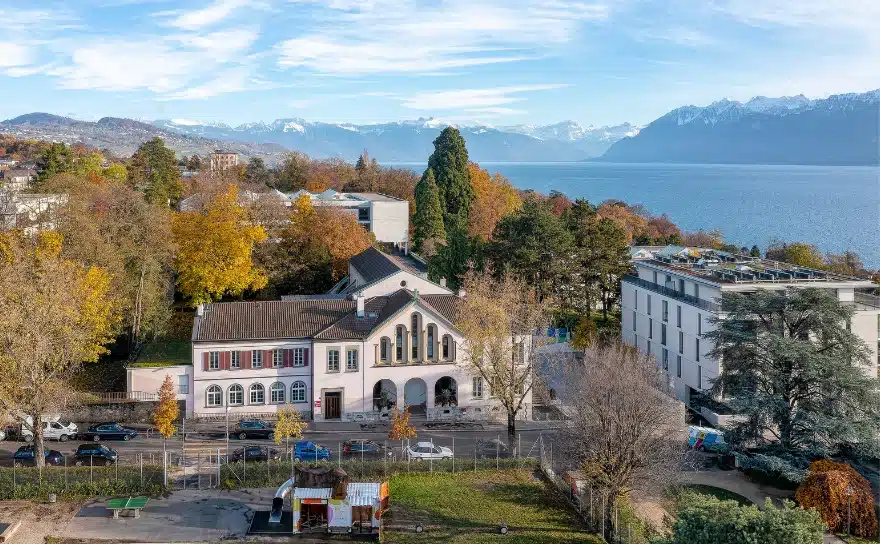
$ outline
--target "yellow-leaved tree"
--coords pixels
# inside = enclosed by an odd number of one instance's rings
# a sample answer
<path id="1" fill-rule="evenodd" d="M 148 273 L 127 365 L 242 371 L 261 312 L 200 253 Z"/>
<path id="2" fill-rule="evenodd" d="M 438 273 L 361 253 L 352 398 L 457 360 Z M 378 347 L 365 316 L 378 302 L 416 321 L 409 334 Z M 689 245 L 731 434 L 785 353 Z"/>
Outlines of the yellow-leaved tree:
<path id="1" fill-rule="evenodd" d="M 483 240 L 490 240 L 496 225 L 501 218 L 514 212 L 522 206 L 522 201 L 517 190 L 512 186 L 508 180 L 499 174 L 492 176 L 477 164 L 469 163 L 468 167 L 475 194 L 468 220 L 468 230 L 471 237 L 477 237 Z"/>
<path id="2" fill-rule="evenodd" d="M 158 394 L 159 398 L 158 404 L 153 415 L 153 423 L 157 431 L 163 438 L 163 454 L 166 449 L 167 439 L 171 437 L 175 430 L 175 423 L 180 414 L 179 406 L 177 402 L 177 396 L 173 382 L 170 375 L 166 375 L 162 385 L 159 390 Z"/>
<path id="3" fill-rule="evenodd" d="M 286 440 L 287 449 L 290 450 L 290 438 L 301 439 L 305 430 L 308 426 L 307 422 L 303 421 L 301 413 L 293 407 L 283 407 L 277 411 L 277 421 L 274 429 L 274 433 L 273 437 L 276 444 L 280 444 Z"/>
<path id="4" fill-rule="evenodd" d="M 44 451 L 43 415 L 59 412 L 74 401 L 75 393 L 70 385 L 70 378 L 82 364 L 94 362 L 107 351 L 105 346 L 112 341 L 117 319 L 110 287 L 111 279 L 103 268 L 85 266 L 60 257 L 61 237 L 54 232 L 44 232 L 33 238 L 18 232 L 0 233 L 0 412 L 23 418 L 29 417 L 33 430 L 35 452 Z M 36 455 L 37 466 L 43 466 L 45 461 L 42 455 Z"/>
<path id="5" fill-rule="evenodd" d="M 193 306 L 218 300 L 225 295 L 237 296 L 249 289 L 260 289 L 266 285 L 267 278 L 263 270 L 255 266 L 252 259 L 254 246 L 266 240 L 266 233 L 262 227 L 253 225 L 247 220 L 247 211 L 238 203 L 238 188 L 230 183 L 225 191 L 215 196 L 203 210 L 177 213 L 172 220 L 173 237 L 178 251 L 174 262 L 178 273 L 177 284 L 180 290 Z"/>
<path id="6" fill-rule="evenodd" d="M 402 410 L 395 405 L 392 413 L 391 422 L 391 427 L 388 434 L 388 438 L 392 440 L 399 440 L 401 443 L 401 452 L 403 452 L 403 441 L 416 437 L 417 433 L 416 428 L 410 423 L 410 414 L 405 405 Z"/>

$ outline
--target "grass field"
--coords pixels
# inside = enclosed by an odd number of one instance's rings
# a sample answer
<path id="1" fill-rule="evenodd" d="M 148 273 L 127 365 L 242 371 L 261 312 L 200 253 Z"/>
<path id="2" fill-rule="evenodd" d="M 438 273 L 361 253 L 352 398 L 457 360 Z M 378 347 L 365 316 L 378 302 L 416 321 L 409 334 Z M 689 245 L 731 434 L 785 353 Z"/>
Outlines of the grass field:
<path id="1" fill-rule="evenodd" d="M 603 541 L 593 533 L 588 533 L 568 505 L 550 488 L 528 470 L 510 469 L 497 472 L 491 471 L 468 472 L 456 474 L 399 474 L 390 478 L 391 511 L 386 520 L 385 542 L 401 544 L 420 543 L 488 543 L 503 542 L 509 544 L 566 543 L 587 543 L 598 544 Z M 499 523 L 503 520 L 510 530 L 506 536 L 498 534 Z M 413 529 L 417 522 L 426 528 L 422 534 L 415 533 Z"/>
<path id="2" fill-rule="evenodd" d="M 721 501 L 730 500 L 735 501 L 741 505 L 746 506 L 754 504 L 749 499 L 731 491 L 713 486 L 698 484 L 691 484 L 689 485 L 685 485 L 684 488 L 697 493 L 713 496 Z"/>

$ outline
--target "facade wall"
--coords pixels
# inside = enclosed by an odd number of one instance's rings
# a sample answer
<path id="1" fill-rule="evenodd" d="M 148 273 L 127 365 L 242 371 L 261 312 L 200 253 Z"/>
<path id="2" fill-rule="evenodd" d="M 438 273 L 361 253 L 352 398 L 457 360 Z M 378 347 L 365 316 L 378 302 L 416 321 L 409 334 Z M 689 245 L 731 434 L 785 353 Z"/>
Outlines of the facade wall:
<path id="1" fill-rule="evenodd" d="M 127 392 L 134 392 L 157 393 L 164 382 L 166 376 L 170 376 L 178 393 L 176 398 L 180 401 L 187 401 L 193 388 L 193 367 L 189 365 L 172 365 L 172 366 L 141 368 L 130 368 L 126 370 Z M 191 409 L 188 402 L 186 409 L 188 413 Z"/>
<path id="2" fill-rule="evenodd" d="M 878 364 L 880 364 L 880 355 L 878 355 L 878 349 L 880 342 L 880 311 L 860 311 L 855 314 L 851 322 L 851 331 L 864 340 L 868 347 L 870 352 L 870 364 L 866 371 L 870 376 L 878 377 Z"/>
<path id="3" fill-rule="evenodd" d="M 400 271 L 380 281 L 370 285 L 362 291 L 366 298 L 385 295 L 392 293 L 404 287 L 412 291 L 418 290 L 421 295 L 432 294 L 451 294 L 450 290 L 409 272 Z M 363 285 L 362 280 L 361 281 L 358 285 Z"/>
<path id="4" fill-rule="evenodd" d="M 409 204 L 405 201 L 370 201 L 371 232 L 375 234 L 377 241 L 392 243 L 406 243 L 409 239 Z"/>

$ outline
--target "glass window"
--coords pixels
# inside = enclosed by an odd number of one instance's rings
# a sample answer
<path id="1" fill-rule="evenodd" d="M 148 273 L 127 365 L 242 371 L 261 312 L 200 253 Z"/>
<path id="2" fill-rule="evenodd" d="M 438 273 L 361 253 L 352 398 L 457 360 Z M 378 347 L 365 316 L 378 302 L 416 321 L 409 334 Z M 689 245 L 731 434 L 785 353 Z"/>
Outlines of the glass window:
<path id="1" fill-rule="evenodd" d="M 346 353 L 346 371 L 358 371 L 358 350 L 354 349 L 349 349 Z"/>
<path id="2" fill-rule="evenodd" d="M 188 377 L 185 373 L 184 375 L 178 375 L 178 394 L 188 394 L 189 390 L 189 382 Z"/>
<path id="3" fill-rule="evenodd" d="M 649 293 L 647 296 L 647 314 L 650 315 L 652 314 L 652 297 Z"/>
<path id="4" fill-rule="evenodd" d="M 270 402 L 274 404 L 283 404 L 285 400 L 286 387 L 281 382 L 277 382 L 271 385 L 270 392 Z"/>
<path id="5" fill-rule="evenodd" d="M 209 352 L 209 364 L 208 366 L 209 370 L 218 370 L 220 366 L 220 353 L 215 351 L 213 352 Z"/>
<path id="6" fill-rule="evenodd" d="M 297 381 L 292 384 L 291 389 L 291 403 L 302 403 L 306 402 L 306 384 L 302 381 Z"/>
<path id="7" fill-rule="evenodd" d="M 679 331 L 678 345 L 679 353 L 683 355 L 684 343 L 684 338 L 683 331 Z"/>
<path id="8" fill-rule="evenodd" d="M 451 358 L 451 340 L 449 335 L 444 335 L 442 339 L 442 344 L 441 348 L 442 352 L 442 357 L 445 361 Z"/>
<path id="9" fill-rule="evenodd" d="M 649 319 L 649 326 L 648 337 L 649 339 L 653 338 L 653 320 L 651 319 Z"/>
<path id="10" fill-rule="evenodd" d="M 632 314 L 632 330 L 635 331 L 637 330 L 637 315 L 635 311 L 633 311 Z"/>
<path id="11" fill-rule="evenodd" d="M 328 349 L 328 372 L 339 372 L 340 368 L 340 353 L 339 349 Z"/>
<path id="12" fill-rule="evenodd" d="M 265 404 L 265 394 L 264 387 L 260 384 L 252 384 L 250 387 L 249 404 Z"/>
<path id="13" fill-rule="evenodd" d="M 388 359 L 389 340 L 383 336 L 380 341 L 380 361 L 387 361 Z"/>
<path id="14" fill-rule="evenodd" d="M 664 324 L 661 324 L 661 344 L 665 346 L 667 343 L 667 330 L 665 322 Z"/>
<path id="15" fill-rule="evenodd" d="M 697 319 L 698 329 L 697 333 L 698 335 L 702 335 L 702 315 L 698 312 Z"/>
<path id="16" fill-rule="evenodd" d="M 700 361 L 700 339 L 698 338 L 696 339 L 695 340 L 695 349 L 696 353 L 695 358 L 696 361 Z"/>
<path id="17" fill-rule="evenodd" d="M 682 320 L 682 308 L 679 304 L 676 308 L 677 322 L 677 327 L 681 328 Z"/>
<path id="18" fill-rule="evenodd" d="M 652 351 L 651 350 L 652 348 L 651 343 L 649 340 L 647 343 L 647 354 L 650 355 L 651 355 Z"/>
<path id="19" fill-rule="evenodd" d="M 262 368 L 263 364 L 263 351 L 255 350 L 251 352 L 252 354 L 252 368 Z"/>
<path id="20" fill-rule="evenodd" d="M 678 289 L 681 294 L 684 294 L 685 292 L 685 280 L 683 279 L 679 279 L 678 281 L 679 285 L 679 289 Z"/>
<path id="21" fill-rule="evenodd" d="M 411 360 L 419 360 L 419 335 L 420 333 L 419 318 L 418 314 L 413 314 L 411 320 Z"/>
<path id="22" fill-rule="evenodd" d="M 243 386 L 236 384 L 229 387 L 228 394 L 229 398 L 228 403 L 230 405 L 243 405 Z"/>
<path id="23" fill-rule="evenodd" d="M 361 221 L 369 221 L 370 217 L 370 212 L 369 208 L 359 208 L 358 211 L 358 220 Z"/>
<path id="24" fill-rule="evenodd" d="M 221 406 L 222 402 L 222 392 L 221 387 L 214 385 L 208 387 L 207 392 L 206 406 L 211 407 L 216 407 Z"/>
<path id="25" fill-rule="evenodd" d="M 681 355 L 678 355 L 677 358 L 677 374 L 676 374 L 678 378 L 681 378 L 681 364 L 682 360 Z"/>
<path id="26" fill-rule="evenodd" d="M 658 282 L 658 275 L 657 271 L 653 271 L 653 283 L 657 284 Z M 650 298 L 650 295 L 649 296 Z"/>
<path id="27" fill-rule="evenodd" d="M 241 351 L 232 351 L 231 353 L 230 368 L 236 369 L 241 367 Z"/>
<path id="28" fill-rule="evenodd" d="M 697 375 L 697 381 L 698 389 L 702 389 L 702 369 L 700 365 L 698 365 L 697 370 L 698 370 Z"/>
<path id="29" fill-rule="evenodd" d="M 403 359 L 403 352 L 404 330 L 404 326 L 397 326 L 396 330 L 395 347 L 395 360 L 400 361 Z"/>
<path id="30" fill-rule="evenodd" d="M 634 309 L 637 310 L 638 308 L 639 292 L 636 290 L 634 290 Z"/>
<path id="31" fill-rule="evenodd" d="M 695 283 L 694 284 L 694 296 L 697 298 L 699 298 L 699 284 Z"/>
<path id="32" fill-rule="evenodd" d="M 662 320 L 665 322 L 669 321 L 668 320 L 668 301 L 664 300 L 662 302 Z"/>
<path id="33" fill-rule="evenodd" d="M 668 372 L 668 350 L 664 349 L 662 351 L 662 357 L 663 369 Z"/>
<path id="34" fill-rule="evenodd" d="M 479 399 L 483 398 L 483 377 L 474 377 L 472 381 L 472 394 L 473 398 Z"/>
<path id="35" fill-rule="evenodd" d="M 293 351 L 293 363 L 292 363 L 294 367 L 303 367 L 305 363 L 305 348 L 295 348 Z"/>
<path id="36" fill-rule="evenodd" d="M 283 367 L 283 351 L 280 349 L 276 349 L 272 351 L 273 362 L 272 360 L 273 366 L 275 368 Z"/>
<path id="37" fill-rule="evenodd" d="M 426 355 L 429 360 L 434 358 L 436 327 L 433 325 L 429 325 L 427 329 L 427 336 Z"/>

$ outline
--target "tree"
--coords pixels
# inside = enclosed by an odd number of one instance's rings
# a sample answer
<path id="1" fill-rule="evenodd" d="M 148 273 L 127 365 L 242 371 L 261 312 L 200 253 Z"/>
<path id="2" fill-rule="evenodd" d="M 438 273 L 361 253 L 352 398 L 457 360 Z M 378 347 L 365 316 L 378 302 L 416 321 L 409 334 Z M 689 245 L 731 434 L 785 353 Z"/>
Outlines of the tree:
<path id="1" fill-rule="evenodd" d="M 470 237 L 486 241 L 491 239 L 497 223 L 505 216 L 512 214 L 522 206 L 522 201 L 517 190 L 512 186 L 508 180 L 499 174 L 490 177 L 489 173 L 474 163 L 469 163 L 468 167 L 475 196 L 469 216 L 468 231 Z"/>
<path id="2" fill-rule="evenodd" d="M 38 181 L 43 182 L 57 174 L 72 172 L 73 156 L 69 147 L 62 143 L 53 143 L 43 150 L 37 161 Z"/>
<path id="3" fill-rule="evenodd" d="M 857 277 L 866 275 L 866 271 L 863 263 L 858 254 L 853 251 L 845 251 L 840 254 L 828 254 L 825 259 L 825 268 L 830 271 L 835 273 Z"/>
<path id="4" fill-rule="evenodd" d="M 563 193 L 556 190 L 551 190 L 548 200 L 550 207 L 551 213 L 557 217 L 562 217 L 563 215 L 573 204 L 569 198 Z"/>
<path id="5" fill-rule="evenodd" d="M 273 437 L 275 444 L 280 445 L 282 441 L 286 441 L 287 449 L 290 450 L 290 439 L 293 438 L 298 440 L 302 438 L 304 431 L 308 428 L 308 423 L 302 420 L 302 416 L 300 412 L 292 407 L 282 407 L 276 412 L 277 420 L 274 429 Z"/>
<path id="6" fill-rule="evenodd" d="M 306 187 L 309 177 L 309 170 L 311 161 L 306 154 L 294 151 L 286 154 L 283 160 L 279 166 L 275 168 L 274 175 L 275 180 L 274 184 L 275 188 L 283 192 L 293 192 Z"/>
<path id="7" fill-rule="evenodd" d="M 761 256 L 761 252 L 758 246 L 757 245 L 753 245 L 749 252 L 750 257 L 755 257 L 760 258 Z"/>
<path id="8" fill-rule="evenodd" d="M 415 189 L 416 212 L 413 222 L 413 244 L 415 252 L 422 252 L 426 241 L 434 248 L 445 241 L 446 237 L 443 220 L 443 215 L 439 198 L 439 194 L 432 169 L 428 168 Z"/>
<path id="9" fill-rule="evenodd" d="M 647 234 L 648 222 L 644 216 L 634 212 L 625 202 L 611 200 L 604 202 L 600 205 L 597 211 L 600 218 L 612 220 L 625 234 L 627 244 L 631 243 L 633 239 L 646 232 Z"/>
<path id="10" fill-rule="evenodd" d="M 585 351 L 595 343 L 598 332 L 597 326 L 593 320 L 588 317 L 580 317 L 572 333 L 572 339 L 570 343 L 571 348 L 578 351 Z"/>
<path id="11" fill-rule="evenodd" d="M 269 186 L 271 182 L 271 174 L 266 167 L 262 158 L 258 157 L 252 157 L 249 161 L 246 167 L 245 176 L 246 181 L 249 183 L 260 186 Z"/>
<path id="12" fill-rule="evenodd" d="M 388 434 L 389 440 L 399 440 L 401 443 L 401 451 L 403 454 L 403 441 L 417 437 L 417 430 L 410 422 L 410 414 L 405 405 L 400 410 L 395 403 L 391 416 L 390 427 Z"/>
<path id="13" fill-rule="evenodd" d="M 769 497 L 761 509 L 754 505 L 743 506 L 731 500 L 723 501 L 711 496 L 686 491 L 679 500 L 679 505 L 672 528 L 673 537 L 657 544 L 693 544 L 699 542 L 710 542 L 714 544 L 811 544 L 822 543 L 825 530 L 825 526 L 816 510 L 797 508 L 793 502 L 786 500 L 781 507 L 776 507 Z"/>
<path id="14" fill-rule="evenodd" d="M 128 181 L 131 186 L 144 193 L 146 199 L 152 203 L 167 206 L 174 203 L 182 197 L 183 190 L 176 158 L 174 152 L 165 145 L 164 141 L 157 136 L 141 145 L 132 157 L 128 170 Z"/>
<path id="15" fill-rule="evenodd" d="M 123 182 L 127 181 L 128 171 L 124 164 L 116 162 L 109 165 L 103 172 L 103 176 L 107 179 L 113 181 L 118 181 Z"/>
<path id="16" fill-rule="evenodd" d="M 178 249 L 175 265 L 178 274 L 177 285 L 184 296 L 194 305 L 214 301 L 225 295 L 238 296 L 248 289 L 260 289 L 266 285 L 267 279 L 262 269 L 255 267 L 252 260 L 253 247 L 267 239 L 263 227 L 251 225 L 247 220 L 246 210 L 238 204 L 238 189 L 233 185 L 229 185 L 226 190 L 211 201 L 204 210 L 178 213 L 173 217 L 172 226 L 173 238 Z"/>
<path id="17" fill-rule="evenodd" d="M 29 415 L 33 424 L 35 452 L 43 452 L 44 446 L 42 418 L 44 414 L 60 411 L 74 400 L 69 380 L 82 364 L 94 362 L 108 350 L 104 346 L 111 341 L 114 322 L 109 275 L 103 269 L 83 266 L 60 256 L 61 240 L 57 233 L 45 232 L 33 239 L 12 231 L 0 237 L 0 413 Z M 44 466 L 44 457 L 38 454 L 34 457 L 38 466 Z"/>
<path id="18" fill-rule="evenodd" d="M 816 288 L 793 288 L 786 291 L 760 290 L 748 293 L 724 293 L 721 303 L 726 317 L 712 320 L 716 328 L 703 336 L 714 343 L 711 354 L 715 359 L 724 361 L 720 375 L 713 384 L 713 392 L 718 395 L 724 394 L 735 412 L 744 416 L 730 424 L 726 439 L 735 444 L 764 442 L 769 435 L 783 450 L 791 452 L 808 448 L 821 453 L 834 454 L 845 444 L 876 451 L 880 420 L 880 395 L 877 378 L 868 376 L 865 369 L 870 367 L 870 351 L 861 339 L 847 329 L 854 314 L 852 309 L 840 303 L 832 293 Z"/>
<path id="19" fill-rule="evenodd" d="M 170 375 L 167 374 L 158 392 L 159 401 L 153 416 L 153 424 L 157 431 L 163 438 L 163 454 L 166 450 L 167 439 L 171 437 L 175 431 L 175 423 L 180 414 L 178 402 L 174 384 Z"/>
<path id="20" fill-rule="evenodd" d="M 587 349 L 583 361 L 569 362 L 564 370 L 565 388 L 558 394 L 571 417 L 563 428 L 562 435 L 566 449 L 578 464 L 592 488 L 597 489 L 604 501 L 604 535 L 609 542 L 616 541 L 614 514 L 622 498 L 626 500 L 633 491 L 654 492 L 663 490 L 674 481 L 682 467 L 687 451 L 680 437 L 684 429 L 684 406 L 673 397 L 664 376 L 652 358 L 643 355 L 629 345 L 614 344 Z"/>
<path id="21" fill-rule="evenodd" d="M 822 519 L 832 532 L 852 534 L 865 537 L 873 537 L 877 535 L 877 519 L 871 485 L 868 480 L 849 465 L 828 460 L 818 460 L 811 464 L 809 473 L 797 491 L 796 498 L 798 504 L 804 508 L 815 508 L 820 514 Z"/>
<path id="22" fill-rule="evenodd" d="M 371 159 L 367 150 L 365 148 L 363 152 L 359 157 L 355 165 L 356 177 L 354 184 L 349 190 L 363 192 L 372 192 L 376 190 L 379 174 L 379 167 L 375 158 Z"/>
<path id="23" fill-rule="evenodd" d="M 470 180 L 468 168 L 469 161 L 465 141 L 458 129 L 451 127 L 446 127 L 434 141 L 434 151 L 428 161 L 428 169 L 433 171 L 439 191 L 439 198 L 443 211 L 444 225 L 447 233 L 451 232 L 455 227 L 466 227 L 474 196 L 474 189 Z"/>
<path id="24" fill-rule="evenodd" d="M 471 372 L 485 380 L 493 396 L 506 412 L 509 444 L 512 449 L 515 442 L 516 419 L 533 387 L 535 378 L 536 344 L 531 335 L 533 331 L 546 325 L 546 307 L 537 301 L 533 289 L 522 280 L 511 274 L 502 274 L 499 279 L 490 270 L 479 272 L 471 270 L 464 276 L 464 287 L 466 294 L 456 314 L 455 325 L 463 337 L 462 348 L 464 364 Z"/>
<path id="25" fill-rule="evenodd" d="M 470 268 L 472 260 L 472 245 L 464 228 L 457 226 L 447 233 L 446 243 L 437 243 L 433 240 L 429 240 L 423 243 L 423 252 L 434 255 L 428 260 L 429 276 L 433 281 L 438 281 L 442 278 L 447 279 L 450 289 L 456 289 L 460 287 L 463 276 Z"/>
<path id="26" fill-rule="evenodd" d="M 800 266 L 819 269 L 823 268 L 825 263 L 821 252 L 816 246 L 801 242 L 787 243 L 775 242 L 768 247 L 767 254 L 768 259 L 786 262 Z"/>

